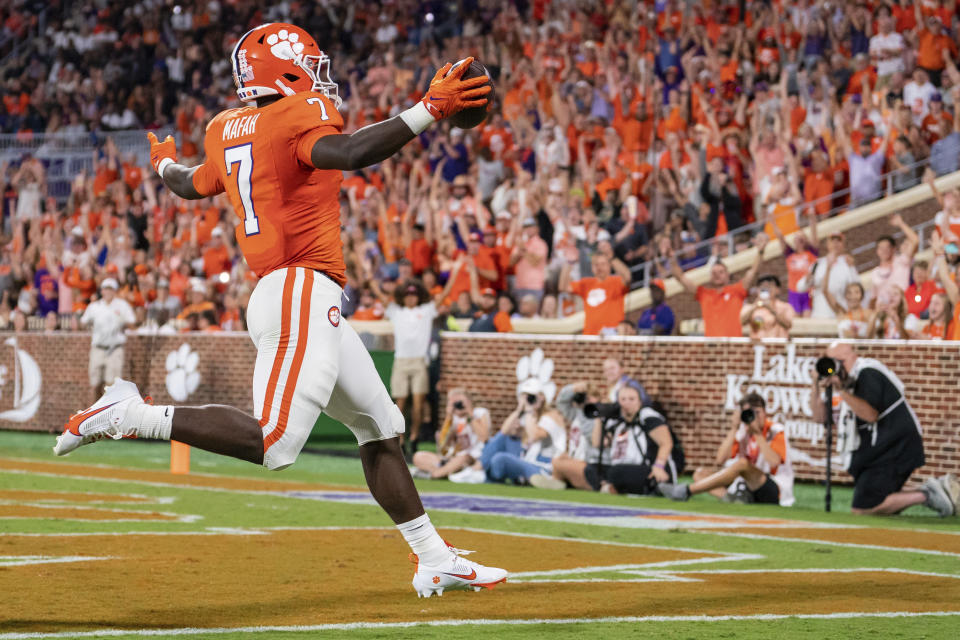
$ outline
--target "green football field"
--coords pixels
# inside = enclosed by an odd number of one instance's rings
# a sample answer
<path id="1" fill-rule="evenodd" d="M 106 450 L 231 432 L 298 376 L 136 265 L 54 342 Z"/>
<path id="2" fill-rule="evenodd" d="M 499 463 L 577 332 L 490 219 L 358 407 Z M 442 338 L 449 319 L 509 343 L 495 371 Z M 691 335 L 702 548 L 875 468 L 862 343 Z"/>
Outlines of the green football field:
<path id="1" fill-rule="evenodd" d="M 52 435 L 0 432 L 0 638 L 146 637 L 157 638 L 448 638 L 453 634 L 492 634 L 505 638 L 643 637 L 676 638 L 957 638 L 960 625 L 960 518 L 941 519 L 919 506 L 898 517 L 866 519 L 849 515 L 850 489 L 834 488 L 834 514 L 823 513 L 823 487 L 798 484 L 795 508 L 724 504 L 707 495 L 687 502 L 497 485 L 457 485 L 442 481 L 417 481 L 427 507 L 441 534 L 455 546 L 477 551 L 469 558 L 511 570 L 510 581 L 488 592 L 447 592 L 442 598 L 418 599 L 409 584 L 413 572 L 403 540 L 366 492 L 358 458 L 304 453 L 294 466 L 280 473 L 193 450 L 190 475 L 170 475 L 168 443 L 98 442 L 62 459 L 51 455 Z"/>

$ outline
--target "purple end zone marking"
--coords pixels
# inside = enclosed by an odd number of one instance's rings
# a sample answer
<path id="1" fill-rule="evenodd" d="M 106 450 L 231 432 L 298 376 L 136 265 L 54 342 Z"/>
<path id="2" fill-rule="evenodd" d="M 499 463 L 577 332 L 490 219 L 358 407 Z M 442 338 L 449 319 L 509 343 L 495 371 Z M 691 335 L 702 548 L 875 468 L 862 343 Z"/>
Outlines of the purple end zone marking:
<path id="1" fill-rule="evenodd" d="M 477 495 L 435 494 L 422 494 L 421 498 L 426 509 L 445 510 L 483 514 L 535 518 L 570 518 L 638 517 L 658 515 L 677 515 L 673 511 L 640 509 L 525 499 L 509 499 Z M 371 495 L 365 492 L 294 492 L 284 492 L 284 495 L 297 498 L 363 504 L 376 504 Z"/>

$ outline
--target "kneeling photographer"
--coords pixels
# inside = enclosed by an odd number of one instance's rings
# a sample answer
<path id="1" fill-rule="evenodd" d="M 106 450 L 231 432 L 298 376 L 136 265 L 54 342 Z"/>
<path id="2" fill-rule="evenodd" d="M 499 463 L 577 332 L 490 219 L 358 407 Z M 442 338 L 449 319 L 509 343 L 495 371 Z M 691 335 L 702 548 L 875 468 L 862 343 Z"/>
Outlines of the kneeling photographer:
<path id="1" fill-rule="evenodd" d="M 851 344 L 834 341 L 816 365 L 818 376 L 814 383 L 811 401 L 815 420 L 823 421 L 825 417 L 825 388 L 830 385 L 840 397 L 840 416 L 837 422 L 839 451 L 844 454 L 847 470 L 854 477 L 853 514 L 894 515 L 913 505 L 922 504 L 936 511 L 942 516 L 954 515 L 960 495 L 960 485 L 951 474 L 938 478 L 928 478 L 919 488 L 903 490 L 904 485 L 914 471 L 925 463 L 921 429 L 915 414 L 906 400 L 904 385 L 894 373 L 879 361 L 858 356 Z"/>
<path id="2" fill-rule="evenodd" d="M 667 423 L 663 415 L 641 401 L 642 386 L 634 380 L 627 380 L 620 386 L 616 403 L 585 407 L 585 413 L 596 418 L 591 444 L 600 450 L 599 462 L 584 465 L 582 478 L 591 489 L 610 493 L 655 494 L 658 482 L 674 481 L 684 464 L 682 448 Z"/>
<path id="3" fill-rule="evenodd" d="M 695 471 L 693 484 L 660 483 L 659 490 L 665 496 L 675 500 L 685 501 L 695 494 L 709 492 L 721 499 L 740 502 L 776 504 L 783 506 L 792 506 L 794 502 L 793 489 L 793 472 L 788 455 L 789 447 L 784 426 L 768 418 L 764 398 L 756 393 L 749 393 L 740 400 L 739 411 L 735 413 L 731 427 L 717 452 L 715 468 L 699 468 Z M 735 492 L 734 488 L 742 485 L 746 487 Z"/>

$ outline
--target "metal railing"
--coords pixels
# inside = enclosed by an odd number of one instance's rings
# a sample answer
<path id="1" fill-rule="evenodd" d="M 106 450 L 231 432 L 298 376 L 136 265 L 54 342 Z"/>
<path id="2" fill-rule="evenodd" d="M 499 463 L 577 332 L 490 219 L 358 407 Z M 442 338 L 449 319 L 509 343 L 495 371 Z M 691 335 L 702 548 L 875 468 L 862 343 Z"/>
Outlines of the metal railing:
<path id="1" fill-rule="evenodd" d="M 134 163 L 144 167 L 149 166 L 149 149 L 145 130 L 106 131 L 96 131 L 79 134 L 75 133 L 0 134 L 0 161 L 16 165 L 28 154 L 38 158 L 43 164 L 46 171 L 47 195 L 52 196 L 62 203 L 69 197 L 73 178 L 81 173 L 93 174 L 94 158 L 108 138 L 112 139 L 120 156 L 118 160 L 122 162 L 132 155 Z M 156 131 L 159 138 L 172 133 L 180 139 L 173 129 Z"/>
<path id="2" fill-rule="evenodd" d="M 684 254 L 692 253 L 697 256 L 697 260 L 691 262 L 684 270 L 689 270 L 708 263 L 712 248 L 718 241 L 725 243 L 728 256 L 736 253 L 736 238 L 744 234 L 752 235 L 767 225 L 766 220 L 747 224 L 729 231 L 723 235 L 701 241 L 681 249 Z M 655 264 L 660 263 L 661 273 L 669 273 L 669 268 L 665 266 L 665 258 L 659 257 L 631 266 L 632 280 L 631 289 L 646 288 L 654 277 Z M 923 168 L 929 166 L 929 157 L 880 175 L 881 179 L 885 182 L 884 191 L 876 200 L 900 192 L 893 189 L 893 177 L 905 170 L 917 171 L 919 185 L 919 174 Z M 805 201 L 797 205 L 798 229 L 807 228 L 806 216 L 800 217 L 801 212 L 813 208 L 825 202 L 832 202 L 839 197 L 849 196 L 852 190 L 848 187 L 809 202 Z M 840 215 L 855 206 L 847 203 L 829 209 L 826 213 L 817 215 L 818 219 L 824 219 Z M 918 185 L 914 184 L 899 191 Z"/>
<path id="3" fill-rule="evenodd" d="M 878 241 L 872 241 L 849 251 L 858 265 L 858 270 L 862 272 L 875 268 L 879 263 L 878 259 L 874 258 L 869 260 L 865 260 L 857 263 L 856 258 L 861 255 L 875 250 Z M 918 236 L 918 244 L 917 251 L 923 251 L 926 247 L 930 233 L 936 226 L 936 220 L 930 219 L 912 227 Z M 905 235 L 902 231 L 898 231 L 889 235 L 899 242 Z"/>

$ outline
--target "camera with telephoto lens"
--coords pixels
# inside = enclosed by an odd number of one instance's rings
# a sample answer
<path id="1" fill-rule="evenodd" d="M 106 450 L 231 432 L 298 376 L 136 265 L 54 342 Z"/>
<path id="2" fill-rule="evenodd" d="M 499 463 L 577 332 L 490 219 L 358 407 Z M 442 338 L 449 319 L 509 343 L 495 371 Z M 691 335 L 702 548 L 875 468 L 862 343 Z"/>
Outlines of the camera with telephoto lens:
<path id="1" fill-rule="evenodd" d="M 586 417 L 592 419 L 600 418 L 605 419 L 615 417 L 620 414 L 620 406 L 616 403 L 591 403 L 584 405 L 583 412 Z"/>
<path id="2" fill-rule="evenodd" d="M 821 379 L 836 375 L 841 371 L 842 366 L 840 362 L 836 359 L 824 356 L 818 359 L 815 364 L 815 370 Z"/>
<path id="3" fill-rule="evenodd" d="M 752 408 L 748 407 L 748 408 L 742 410 L 740 416 L 741 422 L 748 425 L 753 422 L 756 418 L 756 411 Z"/>
<path id="4" fill-rule="evenodd" d="M 463 410 L 465 409 L 465 405 L 463 401 L 459 400 L 458 400 L 453 403 L 453 408 L 456 410 Z"/>
<path id="5" fill-rule="evenodd" d="M 578 404 L 583 404 L 586 400 L 587 396 L 586 392 L 581 391 L 573 394 L 572 398 L 572 402 Z"/>

